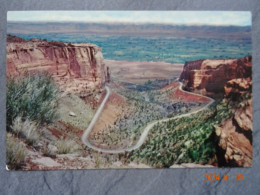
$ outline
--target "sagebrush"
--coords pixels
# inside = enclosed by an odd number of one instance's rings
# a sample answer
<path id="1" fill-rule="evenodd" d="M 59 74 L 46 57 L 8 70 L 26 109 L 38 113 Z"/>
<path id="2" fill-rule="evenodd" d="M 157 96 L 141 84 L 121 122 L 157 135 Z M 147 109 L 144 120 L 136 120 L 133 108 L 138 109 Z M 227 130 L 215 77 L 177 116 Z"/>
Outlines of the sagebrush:
<path id="1" fill-rule="evenodd" d="M 58 116 L 56 111 L 58 104 L 58 89 L 53 83 L 51 76 L 47 74 L 39 73 L 31 74 L 27 73 L 25 76 L 17 78 L 12 78 L 8 80 L 7 85 L 7 121 L 7 130 L 9 130 L 15 118 L 20 117 L 24 120 L 27 118 L 40 124 L 49 123 L 53 122 Z"/>

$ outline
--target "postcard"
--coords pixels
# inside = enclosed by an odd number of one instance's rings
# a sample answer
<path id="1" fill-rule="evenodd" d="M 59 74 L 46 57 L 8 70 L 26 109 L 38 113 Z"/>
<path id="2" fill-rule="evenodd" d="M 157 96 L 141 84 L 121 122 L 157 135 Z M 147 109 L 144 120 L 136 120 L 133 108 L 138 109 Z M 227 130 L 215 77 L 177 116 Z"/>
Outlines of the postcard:
<path id="1" fill-rule="evenodd" d="M 251 13 L 243 11 L 34 11 L 8 11 L 7 18 L 6 72 L 6 166 L 8 170 L 96 169 L 149 168 L 203 168 L 226 167 L 251 167 L 253 159 L 252 146 L 252 68 Z"/>

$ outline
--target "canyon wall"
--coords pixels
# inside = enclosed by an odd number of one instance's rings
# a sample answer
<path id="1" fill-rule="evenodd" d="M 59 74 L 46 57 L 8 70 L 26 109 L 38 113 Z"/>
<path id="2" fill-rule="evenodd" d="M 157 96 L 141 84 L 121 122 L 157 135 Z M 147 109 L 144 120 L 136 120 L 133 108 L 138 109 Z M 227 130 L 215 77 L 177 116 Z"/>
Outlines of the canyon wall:
<path id="1" fill-rule="evenodd" d="M 209 59 L 201 60 L 186 62 L 184 66 L 183 71 L 180 77 L 180 79 L 183 83 L 186 90 L 197 92 L 202 94 L 211 96 L 222 95 L 224 94 L 224 87 L 227 81 L 238 78 L 246 78 L 251 77 L 252 71 L 251 72 L 252 66 L 252 58 L 249 56 L 244 58 L 236 59 Z"/>
<path id="2" fill-rule="evenodd" d="M 233 115 L 232 117 L 222 121 L 221 124 L 215 125 L 215 131 L 217 138 L 219 147 L 222 154 L 222 158 L 223 166 L 231 166 L 248 167 L 252 166 L 253 155 L 252 140 L 253 123 L 252 102 L 252 82 L 251 78 L 240 78 L 236 79 L 233 79 L 227 82 L 228 83 L 224 86 L 225 90 L 225 102 L 234 102 L 236 106 L 232 109 Z"/>
<path id="3" fill-rule="evenodd" d="M 220 124 L 214 125 L 217 144 L 217 153 L 219 164 L 219 166 L 227 166 L 250 167 L 252 164 L 253 155 L 252 150 L 252 122 L 253 118 L 252 113 L 252 58 L 250 56 L 238 59 L 224 59 L 200 60 L 188 62 L 185 63 L 180 79 L 184 84 L 184 89 L 191 91 L 214 97 L 220 97 L 225 98 L 221 101 L 227 103 L 227 113 L 229 109 L 233 114 L 228 119 L 224 119 Z"/>
<path id="4" fill-rule="evenodd" d="M 6 62 L 6 72 L 7 78 L 22 75 L 25 71 L 32 72 L 49 72 L 64 90 L 68 90 L 74 92 L 81 92 L 88 89 L 102 88 L 106 80 L 106 71 L 101 50 L 98 46 L 90 43 L 65 43 L 54 41 L 49 41 L 38 39 L 32 39 L 28 41 L 18 37 L 7 35 Z"/>

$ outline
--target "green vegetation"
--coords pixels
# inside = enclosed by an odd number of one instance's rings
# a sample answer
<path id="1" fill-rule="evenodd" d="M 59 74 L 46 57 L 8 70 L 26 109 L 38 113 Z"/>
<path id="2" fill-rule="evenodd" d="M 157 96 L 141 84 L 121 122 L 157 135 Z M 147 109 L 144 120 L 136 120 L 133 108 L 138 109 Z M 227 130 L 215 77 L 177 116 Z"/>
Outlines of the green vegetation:
<path id="1" fill-rule="evenodd" d="M 146 91 L 157 90 L 162 88 L 166 86 L 170 83 L 172 83 L 175 78 L 171 78 L 173 79 L 157 79 L 152 81 L 150 80 L 146 81 L 144 84 L 140 84 L 136 86 L 136 89 L 139 91 Z"/>
<path id="2" fill-rule="evenodd" d="M 100 144 L 104 145 L 108 148 L 125 148 L 130 146 L 134 144 L 138 141 L 141 134 L 143 130 L 147 125 L 150 122 L 164 118 L 171 117 L 184 113 L 188 112 L 192 109 L 195 109 L 201 106 L 201 103 L 195 102 L 182 102 L 178 100 L 172 98 L 171 95 L 175 89 L 161 90 L 139 91 L 140 90 L 119 89 L 118 93 L 127 98 L 127 106 L 124 107 L 124 113 L 118 117 L 118 119 L 112 125 L 108 125 L 103 129 L 90 136 L 90 140 L 94 140 L 93 144 Z M 152 83 L 150 80 L 145 83 Z"/>
<path id="3" fill-rule="evenodd" d="M 172 120 L 155 125 L 150 132 L 146 141 L 139 150 L 130 152 L 127 156 L 132 160 L 143 162 L 155 167 L 169 167 L 174 164 L 187 163 L 199 163 L 206 164 L 215 156 L 216 150 L 216 141 L 214 135 L 214 125 L 218 124 L 222 121 L 232 116 L 232 109 L 235 104 L 222 101 L 221 103 L 216 103 L 206 110 L 189 117 L 184 117 L 176 120 Z"/>
<path id="4" fill-rule="evenodd" d="M 244 29 L 237 29 L 233 31 L 235 27 L 226 27 L 228 28 L 234 28 L 229 31 L 229 29 L 224 29 L 230 32 L 240 32 L 242 34 L 246 31 L 244 39 L 239 38 L 233 33 L 232 35 L 232 39 L 223 39 L 222 36 L 227 33 L 223 31 L 223 27 L 213 27 L 212 31 L 217 38 L 208 37 L 207 33 L 203 34 L 203 37 L 193 37 L 193 33 L 197 31 L 193 29 L 186 29 L 184 34 L 177 37 L 158 36 L 156 39 L 154 36 L 145 36 L 141 35 L 135 36 L 119 36 L 93 35 L 80 34 L 80 36 L 71 34 L 57 33 L 54 37 L 52 33 L 30 34 L 19 34 L 18 36 L 27 40 L 31 38 L 37 38 L 57 41 L 57 40 L 65 42 L 90 42 L 100 46 L 105 59 L 132 61 L 161 61 L 173 63 L 181 63 L 183 64 L 187 61 L 191 61 L 199 59 L 218 58 L 239 58 L 252 53 L 252 46 L 250 37 L 246 34 L 251 31 L 250 27 L 241 27 Z M 204 32 L 209 32 L 207 28 Z M 190 36 L 185 36 L 187 32 Z"/>
<path id="5" fill-rule="evenodd" d="M 26 157 L 26 148 L 24 144 L 13 136 L 12 134 L 8 133 L 7 132 L 6 139 L 6 162 L 7 164 L 9 169 L 16 169 L 20 168 L 25 161 Z"/>
<path id="6" fill-rule="evenodd" d="M 9 130 L 15 118 L 20 117 L 24 120 L 28 119 L 27 118 L 40 124 L 49 123 L 53 122 L 57 117 L 56 109 L 58 104 L 58 90 L 54 85 L 52 81 L 51 76 L 46 74 L 35 74 L 31 75 L 27 73 L 25 76 L 17 79 L 14 78 L 9 80 L 7 83 L 7 121 L 6 126 L 7 124 L 7 130 Z"/>
<path id="7" fill-rule="evenodd" d="M 7 101 L 6 105 L 7 109 L 7 116 L 6 126 L 7 130 L 6 149 L 7 165 L 11 168 L 16 169 L 21 168 L 26 157 L 26 144 L 35 148 L 37 147 L 41 139 L 43 126 L 54 122 L 57 118 L 58 94 L 58 90 L 53 83 L 50 75 L 37 73 L 38 74 L 27 74 L 22 77 L 8 80 L 7 85 Z"/>

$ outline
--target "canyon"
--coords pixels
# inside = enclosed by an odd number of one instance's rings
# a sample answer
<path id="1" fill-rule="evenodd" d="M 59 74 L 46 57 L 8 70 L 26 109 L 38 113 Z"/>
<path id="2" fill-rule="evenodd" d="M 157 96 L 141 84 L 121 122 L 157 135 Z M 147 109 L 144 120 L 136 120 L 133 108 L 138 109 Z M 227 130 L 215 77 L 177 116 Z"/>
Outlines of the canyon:
<path id="1" fill-rule="evenodd" d="M 50 41 L 39 39 L 34 39 L 26 40 L 15 36 L 7 35 L 6 62 L 7 66 L 6 72 L 7 78 L 16 77 L 25 73 L 26 72 L 46 72 L 51 75 L 64 91 L 81 94 L 81 96 L 85 96 L 94 90 L 102 88 L 109 77 L 109 69 L 105 67 L 103 55 L 100 48 L 94 44 L 88 43 L 66 43 L 55 41 Z"/>
<path id="2" fill-rule="evenodd" d="M 193 61 L 185 63 L 183 71 L 179 79 L 184 83 L 184 88 L 187 90 L 203 94 L 217 98 L 225 98 L 221 101 L 227 102 L 227 107 L 232 110 L 233 115 L 229 118 L 221 122 L 221 124 L 215 125 L 216 140 L 218 140 L 219 152 L 220 166 L 237 166 L 248 167 L 252 165 L 252 107 L 252 59 L 250 55 L 239 59 L 235 59 L 211 60 L 210 59 Z M 232 103 L 237 105 L 230 108 Z"/>
<path id="3" fill-rule="evenodd" d="M 192 167 L 194 164 L 185 164 L 184 152 L 177 155 L 178 151 L 192 146 L 193 138 L 188 136 L 199 133 L 205 138 L 213 132 L 204 135 L 207 130 L 206 126 L 202 133 L 198 130 L 191 133 L 186 133 L 193 129 L 186 120 L 194 120 L 189 116 L 198 117 L 198 121 L 203 123 L 215 116 L 210 107 L 214 100 L 203 96 L 210 96 L 217 100 L 217 103 L 222 102 L 227 103 L 227 112 L 231 111 L 231 116 L 220 121 L 214 125 L 213 133 L 215 137 L 217 150 L 218 166 L 234 166 L 247 167 L 252 165 L 252 58 L 249 56 L 238 59 L 210 59 L 191 61 L 186 62 L 185 65 L 160 62 L 139 62 L 104 60 L 101 48 L 91 43 L 66 43 L 41 39 L 33 39 L 27 40 L 14 36 L 8 35 L 6 53 L 6 73 L 7 79 L 21 76 L 28 72 L 33 73 L 41 72 L 50 74 L 62 92 L 67 92 L 60 101 L 60 121 L 44 130 L 53 136 L 57 135 L 57 139 L 63 138 L 65 129 L 68 137 L 77 141 L 81 152 L 93 161 L 92 169 L 99 162 L 98 157 L 93 157 L 100 155 L 106 167 L 111 158 L 83 146 L 80 139 L 83 132 L 92 121 L 95 110 L 107 96 L 108 99 L 100 118 L 90 136 L 94 145 L 102 146 L 106 149 L 117 150 L 119 145 L 123 147 L 136 143 L 142 133 L 141 128 L 146 134 L 148 139 L 142 138 L 133 151 L 143 150 L 147 152 L 151 144 L 146 147 L 147 140 L 152 144 L 151 158 L 165 153 L 166 147 L 176 149 L 168 153 L 172 160 L 163 165 L 174 164 L 172 167 L 179 167 L 174 165 L 181 163 L 180 167 Z M 111 96 L 105 95 L 105 85 L 111 88 Z M 154 140 L 148 133 L 151 128 L 153 135 L 162 130 Z M 168 141 L 166 146 L 160 146 L 170 138 L 177 138 L 177 141 Z M 49 145 L 55 145 L 56 139 L 52 139 Z M 107 138 L 111 138 L 107 145 L 103 145 Z M 112 161 L 117 160 L 117 155 L 111 156 Z M 142 159 L 135 158 L 139 164 Z M 126 88 L 132 85 L 136 88 Z M 214 165 L 209 162 L 202 162 L 207 164 Z M 170 130 L 173 134 L 168 137 Z M 173 123 L 180 122 L 179 126 Z M 217 105 L 215 112 L 219 111 Z M 163 143 L 158 139 L 162 137 Z M 156 123 L 160 119 L 162 123 Z M 183 140 L 184 146 L 180 145 Z M 155 167 L 158 165 L 148 164 Z M 156 88 L 150 86 L 161 86 Z M 159 155 L 154 155 L 157 151 Z M 175 130 L 176 126 L 180 129 Z M 160 130 L 155 131 L 156 127 Z M 114 140 L 118 142 L 117 146 Z M 177 82 L 178 78 L 181 83 Z"/>

